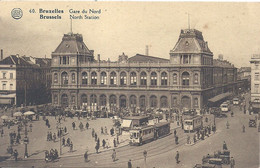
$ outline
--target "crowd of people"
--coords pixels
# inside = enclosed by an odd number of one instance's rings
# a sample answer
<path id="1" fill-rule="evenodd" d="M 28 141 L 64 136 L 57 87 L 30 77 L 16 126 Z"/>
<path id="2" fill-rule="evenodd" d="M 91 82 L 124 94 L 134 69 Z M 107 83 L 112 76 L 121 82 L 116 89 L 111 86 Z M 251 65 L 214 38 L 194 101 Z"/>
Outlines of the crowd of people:
<path id="1" fill-rule="evenodd" d="M 58 153 L 57 149 L 52 149 L 49 151 L 46 150 L 45 153 L 45 160 L 46 162 L 53 161 L 57 159 L 58 159 L 59 156 Z"/>

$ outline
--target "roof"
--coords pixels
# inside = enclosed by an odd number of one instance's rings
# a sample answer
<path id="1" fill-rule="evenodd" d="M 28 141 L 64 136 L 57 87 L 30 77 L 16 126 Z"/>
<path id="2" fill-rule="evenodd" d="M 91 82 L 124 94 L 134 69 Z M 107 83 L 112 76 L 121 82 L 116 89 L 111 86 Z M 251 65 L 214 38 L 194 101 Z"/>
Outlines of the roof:
<path id="1" fill-rule="evenodd" d="M 81 34 L 74 34 L 70 33 L 68 34 L 64 34 L 64 35 L 61 42 L 54 52 L 52 53 L 70 53 L 81 54 L 86 55 L 93 56 L 93 54 L 88 48 L 83 41 L 83 38 Z"/>
<path id="2" fill-rule="evenodd" d="M 15 65 L 28 66 L 32 66 L 31 63 L 30 63 L 24 59 L 25 58 L 18 56 L 20 55 L 11 55 L 5 58 L 1 61 L 0 62 L 1 65 Z"/>
<path id="3" fill-rule="evenodd" d="M 144 55 L 140 54 L 136 54 L 136 55 L 129 58 L 128 61 L 128 62 L 132 63 L 130 62 L 136 62 L 143 63 L 147 62 L 160 63 L 168 63 L 169 61 L 169 59 L 166 59 L 157 57 Z"/>
<path id="4" fill-rule="evenodd" d="M 146 116 L 127 116 L 129 117 L 125 117 L 122 119 L 133 120 L 137 120 L 146 119 L 147 117 L 147 119 L 150 117 Z"/>
<path id="5" fill-rule="evenodd" d="M 212 53 L 208 47 L 208 44 L 204 39 L 201 32 L 195 29 L 184 29 L 183 31 L 182 29 L 178 41 L 175 46 L 171 52 L 182 53 L 195 53 L 206 52 L 210 54 L 212 54 Z"/>

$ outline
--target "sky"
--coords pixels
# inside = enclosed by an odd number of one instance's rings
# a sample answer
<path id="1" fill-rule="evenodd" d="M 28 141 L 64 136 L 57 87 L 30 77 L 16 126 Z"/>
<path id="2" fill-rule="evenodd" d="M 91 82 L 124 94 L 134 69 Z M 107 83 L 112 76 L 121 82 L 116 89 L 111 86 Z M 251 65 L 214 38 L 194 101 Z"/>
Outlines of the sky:
<path id="1" fill-rule="evenodd" d="M 101 14 L 86 14 L 90 16 L 99 16 L 99 19 L 72 19 L 72 31 L 83 35 L 83 39 L 88 48 L 94 51 L 95 56 L 100 53 L 102 60 L 116 60 L 123 52 L 130 57 L 138 53 L 145 54 L 145 46 L 149 45 L 149 55 L 169 59 L 169 52 L 175 45 L 179 37 L 181 29 L 188 29 L 188 13 L 190 16 L 190 28 L 194 28 L 202 32 L 205 41 L 208 41 L 209 48 L 213 53 L 216 59 L 219 54 L 223 54 L 225 59 L 231 62 L 237 67 L 246 66 L 250 66 L 250 58 L 252 54 L 260 54 L 260 3 L 256 3 L 234 2 L 230 3 L 224 2 L 219 3 L 211 2 L 2 2 L 0 4 L 0 47 L 4 52 L 4 57 L 14 54 L 51 58 L 51 54 L 57 47 L 62 39 L 63 35 L 70 32 L 70 9 L 82 11 L 84 9 L 88 11 L 90 9 L 101 10 Z M 63 18 L 54 20 L 40 19 L 39 8 L 47 10 L 52 10 L 56 9 L 63 10 L 64 14 L 59 14 Z M 17 20 L 12 18 L 11 12 L 13 8 L 20 8 L 23 12 L 22 18 Z M 36 13 L 29 13 L 30 9 L 34 9 Z M 56 16 L 57 14 L 43 14 L 48 15 Z M 81 13 L 76 15 L 85 15 Z"/>

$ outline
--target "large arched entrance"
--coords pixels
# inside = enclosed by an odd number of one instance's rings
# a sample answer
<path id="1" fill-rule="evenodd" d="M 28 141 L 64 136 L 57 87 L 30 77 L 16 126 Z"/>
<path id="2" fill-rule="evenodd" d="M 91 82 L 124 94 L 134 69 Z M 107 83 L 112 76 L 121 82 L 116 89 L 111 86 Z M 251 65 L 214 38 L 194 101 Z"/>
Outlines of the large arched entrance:
<path id="1" fill-rule="evenodd" d="M 191 107 L 191 99 L 187 96 L 183 96 L 181 100 L 182 108 L 185 108 L 190 109 Z"/>
<path id="2" fill-rule="evenodd" d="M 130 98 L 130 107 L 133 112 L 137 111 L 136 110 L 137 103 L 137 99 L 135 95 L 131 95 Z"/>
<path id="3" fill-rule="evenodd" d="M 109 102 L 110 110 L 114 110 L 116 107 L 117 103 L 116 96 L 115 95 L 111 95 L 109 98 Z"/>
<path id="4" fill-rule="evenodd" d="M 68 107 L 68 98 L 67 94 L 63 94 L 61 97 L 61 106 L 64 107 Z"/>

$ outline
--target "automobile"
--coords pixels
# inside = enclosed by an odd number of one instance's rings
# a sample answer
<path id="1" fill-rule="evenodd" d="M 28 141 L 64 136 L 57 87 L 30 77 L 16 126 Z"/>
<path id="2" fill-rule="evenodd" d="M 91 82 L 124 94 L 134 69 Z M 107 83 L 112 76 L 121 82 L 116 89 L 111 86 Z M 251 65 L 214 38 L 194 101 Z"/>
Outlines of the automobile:
<path id="1" fill-rule="evenodd" d="M 233 105 L 239 105 L 239 99 L 238 98 L 234 98 L 233 101 Z"/>
<path id="2" fill-rule="evenodd" d="M 228 112 L 230 109 L 229 104 L 225 103 L 222 103 L 220 106 L 222 112 Z"/>

